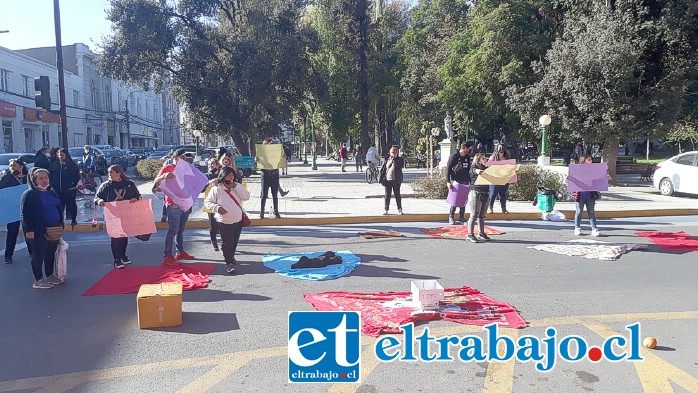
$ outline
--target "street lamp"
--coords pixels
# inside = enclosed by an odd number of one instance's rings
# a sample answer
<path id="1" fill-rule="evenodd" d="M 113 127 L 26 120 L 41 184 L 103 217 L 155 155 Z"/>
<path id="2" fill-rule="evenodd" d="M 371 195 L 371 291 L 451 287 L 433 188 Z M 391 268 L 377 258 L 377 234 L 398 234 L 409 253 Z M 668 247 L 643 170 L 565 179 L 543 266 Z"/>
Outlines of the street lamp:
<path id="1" fill-rule="evenodd" d="M 196 152 L 195 161 L 200 161 L 201 159 L 199 152 L 199 147 L 200 139 L 202 136 L 202 131 L 200 130 L 195 130 L 191 133 L 193 134 L 195 138 L 196 148 Z"/>
<path id="2" fill-rule="evenodd" d="M 552 118 L 548 115 L 544 115 L 540 117 L 539 121 L 542 131 L 541 155 L 538 160 L 538 165 L 550 165 L 550 158 L 547 154 L 548 150 L 548 136 L 547 127 L 551 124 Z"/>
<path id="3" fill-rule="evenodd" d="M 433 143 L 433 139 L 439 136 L 441 132 L 441 130 L 440 129 L 435 127 L 431 129 L 431 137 L 429 138 L 430 146 L 430 169 L 429 171 L 431 176 L 433 173 L 434 158 Z"/>
<path id="4" fill-rule="evenodd" d="M 311 169 L 313 170 L 317 170 L 317 166 L 316 162 L 317 156 L 317 151 L 315 143 L 314 120 L 314 114 L 317 102 L 315 98 L 311 96 L 310 98 L 311 114 L 311 123 L 312 143 L 312 147 L 313 161 Z"/>

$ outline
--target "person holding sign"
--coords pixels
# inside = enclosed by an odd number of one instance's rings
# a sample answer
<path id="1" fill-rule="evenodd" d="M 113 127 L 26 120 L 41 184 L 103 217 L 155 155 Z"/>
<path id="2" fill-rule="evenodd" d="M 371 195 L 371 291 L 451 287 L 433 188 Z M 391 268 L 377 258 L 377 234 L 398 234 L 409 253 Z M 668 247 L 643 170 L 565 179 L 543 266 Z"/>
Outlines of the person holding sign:
<path id="1" fill-rule="evenodd" d="M 493 213 L 493 209 L 495 201 L 498 195 L 499 197 L 502 213 L 509 213 L 506 208 L 507 196 L 509 185 L 509 183 L 501 185 L 489 185 L 489 204 L 488 213 Z M 488 161 L 503 161 L 509 159 L 508 154 L 504 145 L 498 144 Z"/>
<path id="2" fill-rule="evenodd" d="M 468 203 L 470 210 L 470 215 L 468 223 L 468 240 L 474 243 L 479 243 L 490 239 L 485 232 L 485 217 L 486 217 L 489 195 L 489 184 L 477 184 L 477 179 L 479 175 L 485 171 L 487 159 L 485 153 L 477 153 L 474 158 L 470 171 L 471 183 L 471 190 L 468 199 Z M 478 224 L 479 232 L 478 237 L 475 237 L 474 230 L 475 220 L 478 220 Z"/>
<path id="3" fill-rule="evenodd" d="M 260 213 L 259 219 L 264 219 L 266 202 L 268 197 L 269 189 L 271 189 L 272 198 L 274 213 L 273 212 L 275 218 L 281 218 L 278 207 L 278 195 L 280 192 L 280 180 L 278 167 L 270 169 L 261 169 L 262 174 L 261 178 Z M 262 145 L 271 145 L 273 142 L 271 138 L 265 138 Z M 254 158 L 258 163 L 260 157 Z M 282 158 L 285 162 L 285 157 Z"/>
<path id="4" fill-rule="evenodd" d="M 461 193 L 465 192 L 467 195 L 467 190 L 470 183 L 470 171 L 471 161 L 469 155 L 472 146 L 472 142 L 466 142 L 461 145 L 461 149 L 450 157 L 447 163 L 447 186 L 450 192 L 455 192 L 454 188 L 458 185 L 464 189 Z M 462 204 L 456 203 L 460 206 L 451 205 L 449 212 L 449 224 L 452 225 L 455 223 L 455 214 L 456 208 L 459 208 L 459 220 L 465 226 L 464 211 L 465 213 L 465 203 L 467 196 L 461 196 Z"/>
<path id="5" fill-rule="evenodd" d="M 0 180 L 0 189 L 19 186 L 27 184 L 28 171 L 25 163 L 19 159 L 9 159 L 9 170 Z M 19 234 L 20 221 L 14 221 L 7 223 L 7 231 L 5 252 L 4 259 L 5 264 L 13 264 L 13 256 Z M 28 242 L 27 246 L 30 256 L 32 255 L 32 249 Z M 21 188 L 16 192 L 22 192 Z M 17 214 L 16 209 L 14 214 Z"/>
<path id="6" fill-rule="evenodd" d="M 25 236 L 33 251 L 31 265 L 35 280 L 32 288 L 39 289 L 49 289 L 64 282 L 54 275 L 55 254 L 64 229 L 63 211 L 59 195 L 50 187 L 49 172 L 42 168 L 31 168 L 29 183 L 29 189 L 22 194 L 21 203 L 21 216 L 22 226 Z"/>
<path id="7" fill-rule="evenodd" d="M 215 218 L 217 222 L 222 241 L 221 247 L 227 267 L 226 270 L 229 274 L 235 274 L 235 264 L 236 266 L 235 254 L 243 226 L 243 219 L 245 214 L 241 207 L 242 201 L 249 200 L 250 196 L 249 192 L 243 187 L 241 183 L 236 182 L 236 175 L 235 170 L 229 167 L 222 167 L 215 183 L 216 186 L 211 189 L 205 200 L 205 204 L 206 208 L 214 212 Z"/>
<path id="8" fill-rule="evenodd" d="M 109 167 L 108 172 L 109 180 L 101 184 L 97 192 L 94 200 L 95 204 L 104 207 L 106 202 L 111 202 L 128 200 L 132 203 L 136 202 L 141 198 L 141 194 L 135 184 L 124 174 L 124 170 L 122 166 L 117 164 Z M 113 265 L 115 269 L 120 269 L 131 263 L 130 259 L 126 255 L 126 251 L 128 244 L 128 237 L 121 237 L 117 238 L 111 237 L 111 249 L 114 261 Z"/>
<path id="9" fill-rule="evenodd" d="M 581 227 L 581 222 L 582 216 L 585 206 L 587 211 L 591 228 L 591 236 L 597 237 L 601 235 L 596 225 L 595 208 L 595 201 L 600 198 L 600 193 L 597 191 L 579 191 L 573 193 L 573 198 L 575 202 L 576 209 L 575 214 L 575 224 L 574 235 L 578 236 L 582 234 Z M 591 156 L 583 155 L 579 159 L 580 164 L 591 164 L 593 161 Z"/>
<path id="10" fill-rule="evenodd" d="M 174 202 L 172 198 L 166 195 L 165 199 L 168 227 L 168 231 L 166 235 L 165 243 L 164 258 L 162 264 L 166 266 L 174 266 L 179 265 L 178 259 L 192 260 L 196 259 L 184 250 L 184 232 L 191 210 L 191 206 L 184 210 Z M 159 187 L 166 179 L 175 179 L 174 171 L 179 160 L 187 160 L 187 154 L 184 149 L 180 149 L 173 154 L 172 164 L 164 165 L 161 169 L 158 175 L 154 180 L 154 187 Z M 173 257 L 173 242 L 175 242 L 177 253 Z"/>

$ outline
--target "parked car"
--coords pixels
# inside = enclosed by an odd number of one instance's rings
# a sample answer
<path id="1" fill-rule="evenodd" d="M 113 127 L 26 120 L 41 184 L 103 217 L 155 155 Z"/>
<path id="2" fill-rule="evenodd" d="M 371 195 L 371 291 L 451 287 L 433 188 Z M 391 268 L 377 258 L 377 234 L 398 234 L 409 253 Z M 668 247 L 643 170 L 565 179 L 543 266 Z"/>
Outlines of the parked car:
<path id="1" fill-rule="evenodd" d="M 103 176 L 107 174 L 107 170 L 108 166 L 107 161 L 102 150 L 99 148 L 92 146 L 92 150 L 96 157 L 97 161 L 96 165 L 95 170 L 98 174 Z M 72 147 L 67 149 L 69 153 L 76 164 L 81 167 L 82 162 L 82 158 L 84 151 L 84 147 Z"/>
<path id="2" fill-rule="evenodd" d="M 168 155 L 169 155 L 170 151 L 173 147 L 173 145 L 161 145 L 152 152 L 147 158 L 148 159 L 156 160 L 160 160 L 164 157 Z"/>
<path id="3" fill-rule="evenodd" d="M 653 183 L 655 187 L 659 189 L 662 195 L 672 195 L 676 193 L 698 194 L 698 151 L 683 153 L 673 157 L 656 165 L 654 174 Z"/>
<path id="4" fill-rule="evenodd" d="M 139 147 L 135 147 L 127 150 L 131 152 L 135 155 L 135 156 L 137 160 L 143 159 L 147 157 L 149 155 L 146 149 L 147 148 Z"/>
<path id="5" fill-rule="evenodd" d="M 9 167 L 9 159 L 21 159 L 26 165 L 29 170 L 34 166 L 35 158 L 35 153 L 2 153 L 0 156 L 0 176 L 2 176 Z"/>
<path id="6" fill-rule="evenodd" d="M 114 149 L 110 149 L 108 150 L 101 150 L 104 155 L 108 166 L 118 164 L 122 166 L 126 171 L 129 166 L 127 155 L 123 151 Z"/>
<path id="7" fill-rule="evenodd" d="M 191 162 L 203 173 L 206 173 L 208 170 L 208 160 L 211 158 L 216 156 L 217 151 L 213 150 L 207 149 L 199 145 L 199 152 L 200 160 Z M 186 153 L 190 154 L 196 158 L 196 145 L 180 145 L 172 148 L 169 153 L 170 157 L 176 151 L 180 149 L 184 149 Z"/>

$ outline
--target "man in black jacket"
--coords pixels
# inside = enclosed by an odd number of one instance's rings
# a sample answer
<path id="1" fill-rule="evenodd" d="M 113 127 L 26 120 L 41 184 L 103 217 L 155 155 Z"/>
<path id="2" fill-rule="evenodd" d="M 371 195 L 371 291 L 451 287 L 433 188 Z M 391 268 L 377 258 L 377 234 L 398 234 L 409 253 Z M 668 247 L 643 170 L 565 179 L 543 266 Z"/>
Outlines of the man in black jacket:
<path id="1" fill-rule="evenodd" d="M 472 146 L 472 142 L 466 142 L 461 145 L 461 149 L 450 157 L 447 163 L 447 186 L 449 190 L 453 190 L 453 182 L 464 185 L 470 185 L 470 180 L 469 173 L 471 162 L 469 155 Z M 459 211 L 460 215 L 459 220 L 464 226 L 466 224 L 464 217 L 465 206 L 451 206 L 449 213 L 449 224 L 453 225 L 455 222 L 455 218 L 454 218 L 456 207 L 460 207 Z"/>
<path id="2" fill-rule="evenodd" d="M 44 147 L 36 152 L 35 156 L 35 160 L 34 167 L 42 168 L 48 170 L 50 169 L 51 161 L 49 160 L 49 156 L 50 148 Z"/>

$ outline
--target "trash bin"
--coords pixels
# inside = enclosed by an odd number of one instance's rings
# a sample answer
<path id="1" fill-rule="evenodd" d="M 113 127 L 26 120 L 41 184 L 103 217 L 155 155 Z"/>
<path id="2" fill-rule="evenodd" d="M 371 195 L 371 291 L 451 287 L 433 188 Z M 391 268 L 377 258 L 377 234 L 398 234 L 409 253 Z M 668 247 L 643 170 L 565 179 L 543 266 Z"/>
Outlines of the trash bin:
<path id="1" fill-rule="evenodd" d="M 549 212 L 553 211 L 557 199 L 556 195 L 556 191 L 548 188 L 542 187 L 538 187 L 536 198 L 533 203 L 534 206 L 537 205 L 539 209 L 544 212 Z"/>

